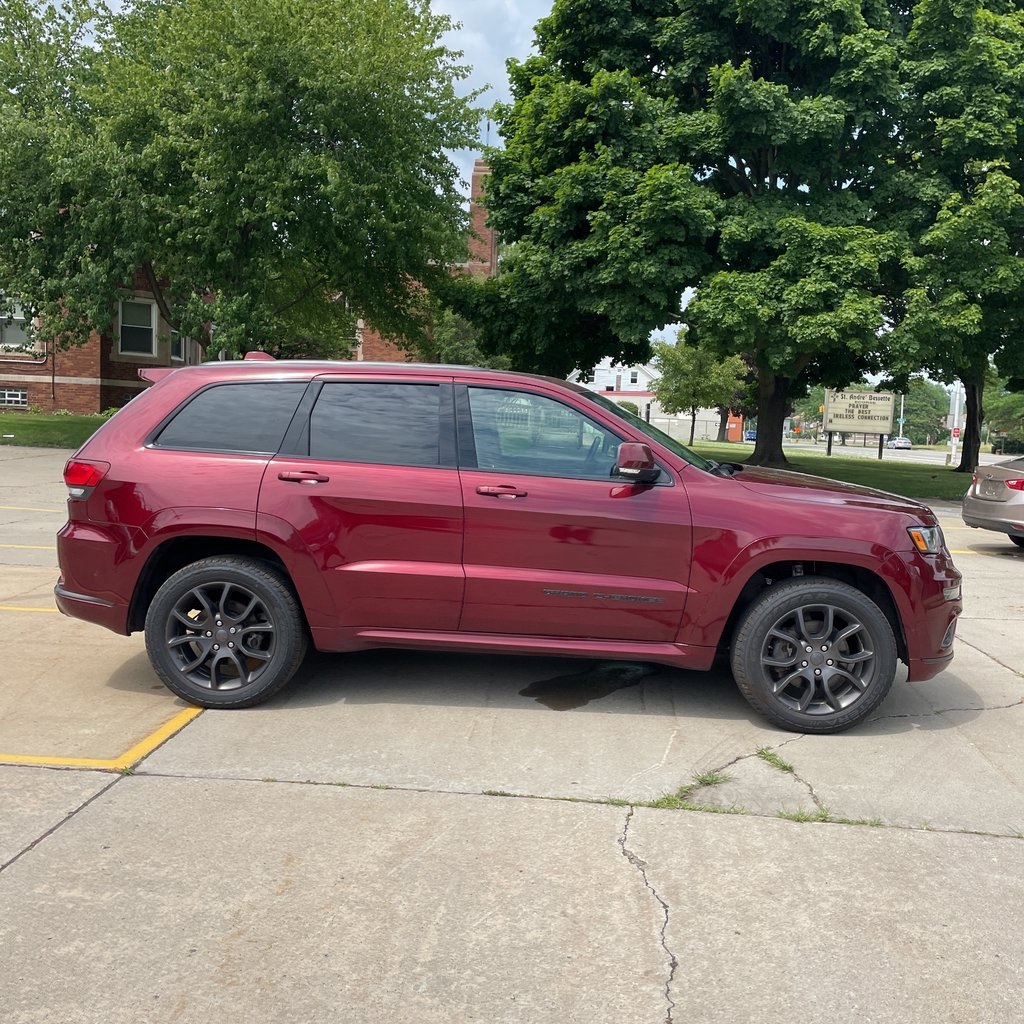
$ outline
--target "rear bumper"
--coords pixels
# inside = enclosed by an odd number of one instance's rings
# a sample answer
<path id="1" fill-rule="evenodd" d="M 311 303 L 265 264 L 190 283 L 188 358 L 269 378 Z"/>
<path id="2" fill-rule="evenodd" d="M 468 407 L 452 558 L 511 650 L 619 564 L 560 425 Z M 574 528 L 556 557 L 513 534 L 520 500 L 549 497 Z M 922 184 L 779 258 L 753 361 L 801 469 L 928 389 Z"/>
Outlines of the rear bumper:
<path id="1" fill-rule="evenodd" d="M 90 595 L 75 592 L 65 587 L 63 578 L 60 578 L 54 588 L 55 601 L 58 608 L 64 615 L 94 623 L 121 634 L 127 634 L 127 619 L 128 609 L 127 605 L 116 603 Z"/>
<path id="2" fill-rule="evenodd" d="M 962 514 L 965 524 L 974 528 L 1003 533 L 1011 536 L 1024 537 L 1024 524 L 1014 523 L 1004 519 L 994 519 L 965 508 Z M 1024 517 L 1024 512 L 1019 513 Z"/>

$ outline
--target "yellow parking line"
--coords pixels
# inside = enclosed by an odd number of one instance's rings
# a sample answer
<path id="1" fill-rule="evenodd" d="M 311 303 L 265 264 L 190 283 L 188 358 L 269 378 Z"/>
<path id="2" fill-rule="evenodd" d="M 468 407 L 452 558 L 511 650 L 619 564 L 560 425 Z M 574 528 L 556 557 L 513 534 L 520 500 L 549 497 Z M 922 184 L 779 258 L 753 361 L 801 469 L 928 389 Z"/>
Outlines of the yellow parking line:
<path id="1" fill-rule="evenodd" d="M 75 767 L 100 769 L 112 771 L 125 771 L 137 763 L 199 715 L 203 709 L 196 707 L 191 707 L 179 712 L 176 716 L 118 757 L 111 759 L 79 758 L 70 758 L 51 756 L 21 755 L 12 755 L 0 753 L 0 763 L 20 765 L 32 765 L 58 767 Z"/>
<path id="2" fill-rule="evenodd" d="M 9 549 L 36 550 L 46 550 L 51 551 L 56 550 L 56 547 L 52 545 L 47 546 L 37 545 L 2 544 L 0 544 L 0 548 Z"/>
<path id="3" fill-rule="evenodd" d="M 0 605 L 0 611 L 29 612 L 58 613 L 58 609 L 49 607 L 12 606 Z"/>
<path id="4" fill-rule="evenodd" d="M 62 509 L 48 509 L 32 507 L 12 506 L 0 505 L 0 510 L 25 511 L 58 514 L 64 514 L 66 510 Z"/>

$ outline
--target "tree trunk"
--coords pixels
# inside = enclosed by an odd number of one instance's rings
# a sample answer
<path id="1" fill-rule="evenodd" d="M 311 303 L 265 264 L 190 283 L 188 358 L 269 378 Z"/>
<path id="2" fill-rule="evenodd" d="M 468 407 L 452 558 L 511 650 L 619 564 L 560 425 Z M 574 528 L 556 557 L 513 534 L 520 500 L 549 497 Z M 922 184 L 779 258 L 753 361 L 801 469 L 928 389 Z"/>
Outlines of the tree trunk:
<path id="1" fill-rule="evenodd" d="M 790 378 L 777 376 L 768 370 L 758 368 L 758 405 L 757 434 L 754 450 L 745 463 L 752 465 L 781 468 L 791 468 L 782 449 L 783 426 L 788 406 L 788 395 L 791 382 Z"/>
<path id="2" fill-rule="evenodd" d="M 984 383 L 984 373 L 980 373 L 977 382 L 964 381 L 965 393 L 965 418 L 962 439 L 962 455 L 960 463 L 956 468 L 956 472 L 973 473 L 978 464 L 981 442 L 981 430 L 983 419 L 983 408 L 982 403 Z"/>
<path id="3" fill-rule="evenodd" d="M 727 407 L 720 407 L 719 406 L 719 413 L 720 418 L 719 422 L 718 433 L 716 440 L 719 442 L 728 442 L 728 423 L 730 411 Z"/>
<path id="4" fill-rule="evenodd" d="M 691 426 L 689 442 L 689 446 L 692 447 L 694 442 L 696 415 L 698 410 L 695 408 L 691 408 Z"/>

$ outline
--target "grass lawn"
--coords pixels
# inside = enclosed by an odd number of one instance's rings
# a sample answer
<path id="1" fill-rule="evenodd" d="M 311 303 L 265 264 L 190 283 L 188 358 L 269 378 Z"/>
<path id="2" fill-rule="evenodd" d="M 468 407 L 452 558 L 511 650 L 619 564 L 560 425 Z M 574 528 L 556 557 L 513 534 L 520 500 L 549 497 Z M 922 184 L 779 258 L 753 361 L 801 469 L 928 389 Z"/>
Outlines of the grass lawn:
<path id="1" fill-rule="evenodd" d="M 85 416 L 3 412 L 0 417 L 0 444 L 36 447 L 78 448 L 106 419 L 98 415 Z"/>
<path id="2" fill-rule="evenodd" d="M 970 485 L 971 476 L 942 465 L 914 463 L 885 457 L 881 460 L 836 454 L 839 449 L 834 445 L 832 457 L 825 456 L 825 445 L 816 448 L 786 447 L 786 455 L 794 471 L 862 485 L 891 493 L 921 500 L 946 500 L 959 502 Z M 693 449 L 706 457 L 721 461 L 743 462 L 752 452 L 753 444 L 696 442 Z"/>

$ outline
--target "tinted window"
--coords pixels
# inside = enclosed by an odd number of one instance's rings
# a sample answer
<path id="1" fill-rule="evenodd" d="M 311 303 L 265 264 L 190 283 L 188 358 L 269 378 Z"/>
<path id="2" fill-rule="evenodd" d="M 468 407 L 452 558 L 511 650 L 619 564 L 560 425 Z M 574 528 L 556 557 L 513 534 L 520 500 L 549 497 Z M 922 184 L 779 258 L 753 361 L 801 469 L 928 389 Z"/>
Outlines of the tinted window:
<path id="1" fill-rule="evenodd" d="M 534 393 L 470 387 L 469 395 L 478 468 L 512 472 L 583 478 L 607 478 L 612 474 L 620 438 L 569 406 Z"/>
<path id="2" fill-rule="evenodd" d="M 217 385 L 202 391 L 178 411 L 156 438 L 156 443 L 162 447 L 215 451 L 276 453 L 296 407 L 307 385 L 301 382 L 261 382 Z"/>
<path id="3" fill-rule="evenodd" d="M 423 384 L 327 382 L 324 386 L 313 410 L 310 425 L 310 457 L 323 459 L 395 465 L 436 466 L 440 464 L 440 386 Z"/>

